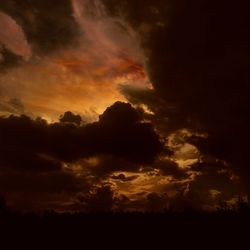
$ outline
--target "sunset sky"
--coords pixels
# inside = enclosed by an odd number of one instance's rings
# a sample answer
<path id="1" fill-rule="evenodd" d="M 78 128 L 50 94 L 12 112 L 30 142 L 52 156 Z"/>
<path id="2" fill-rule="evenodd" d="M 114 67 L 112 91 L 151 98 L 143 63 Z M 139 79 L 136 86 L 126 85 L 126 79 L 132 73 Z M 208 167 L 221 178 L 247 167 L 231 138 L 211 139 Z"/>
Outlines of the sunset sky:
<path id="1" fill-rule="evenodd" d="M 250 130 L 250 108 L 249 87 L 250 59 L 249 14 L 245 6 L 232 1 L 198 0 L 55 0 L 1 0 L 0 5 L 0 193 L 6 200 L 9 207 L 22 211 L 40 211 L 51 209 L 62 211 L 161 211 L 165 209 L 183 210 L 188 208 L 214 210 L 222 202 L 233 205 L 240 196 L 247 200 L 250 193 L 250 161 L 249 154 Z"/>

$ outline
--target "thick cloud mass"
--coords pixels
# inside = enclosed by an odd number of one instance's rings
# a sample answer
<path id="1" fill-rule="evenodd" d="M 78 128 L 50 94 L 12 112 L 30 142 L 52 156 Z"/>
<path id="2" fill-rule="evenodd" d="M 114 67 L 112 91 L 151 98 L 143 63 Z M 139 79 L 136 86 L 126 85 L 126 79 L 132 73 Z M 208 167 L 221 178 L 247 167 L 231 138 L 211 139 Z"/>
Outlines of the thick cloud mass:
<path id="1" fill-rule="evenodd" d="M 60 117 L 60 122 L 65 123 L 75 123 L 76 125 L 80 125 L 82 121 L 82 119 L 80 115 L 74 115 L 72 112 L 68 111 L 66 112 L 65 112 L 63 116 Z"/>
<path id="2" fill-rule="evenodd" d="M 23 168 L 24 170 L 41 171 L 45 168 L 46 171 L 55 168 L 60 167 L 59 161 L 73 162 L 83 158 L 104 154 L 112 155 L 124 158 L 132 162 L 141 163 L 150 163 L 161 150 L 161 144 L 157 135 L 150 124 L 141 122 L 139 115 L 135 109 L 129 104 L 117 102 L 105 111 L 98 122 L 82 126 L 78 126 L 73 123 L 60 123 L 48 124 L 42 119 L 32 120 L 28 117 L 24 116 L 18 117 L 12 116 L 0 119 L 1 146 L 1 168 Z"/>
<path id="3" fill-rule="evenodd" d="M 148 164 L 152 162 L 157 155 L 161 152 L 162 146 L 159 137 L 154 131 L 152 125 L 142 121 L 141 113 L 134 109 L 130 104 L 118 102 L 106 110 L 100 117 L 98 122 L 82 125 L 76 122 L 75 118 L 79 121 L 78 116 L 70 112 L 65 113 L 61 122 L 49 124 L 40 118 L 34 120 L 24 115 L 19 117 L 15 116 L 5 117 L 0 117 L 0 135 L 1 139 L 0 152 L 0 192 L 8 194 L 9 199 L 12 193 L 23 192 L 27 199 L 22 202 L 14 198 L 15 207 L 27 207 L 37 206 L 38 203 L 28 206 L 32 198 L 31 194 L 35 195 L 39 193 L 39 196 L 45 195 L 44 199 L 45 203 L 40 208 L 41 210 L 46 203 L 48 198 L 48 193 L 58 195 L 53 198 L 58 200 L 63 191 L 67 195 L 71 193 L 84 192 L 96 183 L 90 181 L 87 176 L 81 176 L 75 175 L 72 171 L 64 169 L 63 164 L 73 164 L 93 156 L 102 157 L 95 169 L 91 170 L 95 176 L 101 178 L 110 173 L 121 170 L 129 171 L 130 169 L 138 170 L 140 164 Z M 84 209 L 89 209 L 93 211 L 100 209 L 105 211 L 110 209 L 112 205 L 112 192 L 110 187 L 102 189 L 97 189 L 95 195 L 91 193 L 86 198 Z M 106 197 L 100 197 L 102 194 L 110 196 L 106 202 Z"/>
<path id="4" fill-rule="evenodd" d="M 157 93 L 166 103 L 165 113 L 157 113 L 168 117 L 166 123 L 175 124 L 176 128 L 184 127 L 208 134 L 208 138 L 198 139 L 192 139 L 194 144 L 204 153 L 226 161 L 237 174 L 241 177 L 249 191 L 250 164 L 248 153 L 250 135 L 249 131 L 250 117 L 249 79 L 250 37 L 248 32 L 250 23 L 247 1 L 228 1 L 194 0 L 190 1 L 182 0 L 159 1 L 147 1 L 146 7 L 137 9 L 139 2 L 128 1 L 123 5 L 113 2 L 110 6 L 110 1 L 105 1 L 113 14 L 119 14 L 119 9 L 123 9 L 127 16 L 127 20 L 135 26 L 144 38 L 144 46 L 149 56 L 148 66 L 153 84 Z"/>

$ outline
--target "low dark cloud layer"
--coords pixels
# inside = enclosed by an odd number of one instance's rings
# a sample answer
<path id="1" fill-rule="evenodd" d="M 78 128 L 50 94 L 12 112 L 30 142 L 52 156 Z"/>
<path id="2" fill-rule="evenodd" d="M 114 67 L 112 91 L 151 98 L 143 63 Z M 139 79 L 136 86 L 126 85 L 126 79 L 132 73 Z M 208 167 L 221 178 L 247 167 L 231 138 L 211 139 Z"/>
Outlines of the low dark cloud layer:
<path id="1" fill-rule="evenodd" d="M 1 156 L 2 168 L 7 167 L 16 168 L 20 167 L 29 170 L 38 171 L 43 170 L 43 166 L 49 169 L 53 169 L 52 166 L 59 167 L 57 161 L 73 162 L 83 158 L 104 154 L 108 154 L 122 158 L 135 163 L 149 163 L 153 161 L 156 156 L 161 150 L 161 143 L 157 134 L 155 133 L 151 124 L 142 122 L 137 111 L 129 104 L 118 102 L 105 111 L 98 122 L 81 126 L 71 123 L 60 123 L 48 124 L 45 120 L 39 119 L 33 120 L 25 116 L 16 117 L 12 116 L 0 119 L 0 128 L 2 141 L 1 148 L 2 153 Z"/>
<path id="2" fill-rule="evenodd" d="M 117 102 L 106 110 L 100 117 L 99 121 L 85 125 L 81 125 L 74 120 L 79 116 L 67 112 L 62 117 L 64 122 L 48 124 L 47 121 L 40 118 L 33 120 L 26 116 L 13 116 L 0 118 L 0 134 L 1 138 L 0 155 L 0 179 L 2 179 L 0 186 L 0 192 L 4 193 L 19 192 L 46 193 L 59 193 L 63 192 L 70 193 L 75 193 L 86 190 L 88 186 L 94 185 L 94 183 L 89 183 L 88 177 L 78 176 L 71 171 L 64 168 L 64 164 L 73 164 L 90 157 L 99 157 L 100 159 L 97 166 L 90 171 L 97 177 L 102 178 L 107 177 L 109 173 L 122 170 L 127 171 L 139 169 L 140 164 L 150 164 L 161 151 L 162 147 L 160 139 L 153 129 L 151 124 L 143 122 L 141 114 L 128 103 Z M 94 206 L 94 211 L 99 203 L 99 188 L 96 192 L 97 197 L 89 197 L 88 206 Z"/>

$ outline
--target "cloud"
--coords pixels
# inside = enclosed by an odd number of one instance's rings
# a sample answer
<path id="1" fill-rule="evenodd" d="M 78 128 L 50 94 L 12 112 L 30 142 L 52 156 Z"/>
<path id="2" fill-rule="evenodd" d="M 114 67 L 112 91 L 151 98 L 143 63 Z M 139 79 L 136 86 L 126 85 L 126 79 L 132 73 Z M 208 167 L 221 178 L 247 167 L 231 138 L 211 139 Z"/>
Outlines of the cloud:
<path id="1" fill-rule="evenodd" d="M 61 116 L 59 120 L 61 121 L 59 122 L 66 123 L 64 122 L 69 123 L 73 123 L 77 125 L 80 125 L 82 121 L 82 119 L 80 115 L 76 115 L 69 111 L 65 112 L 63 116 Z"/>
<path id="2" fill-rule="evenodd" d="M 163 175 L 170 176 L 178 180 L 185 179 L 187 179 L 189 176 L 186 169 L 184 169 L 180 168 L 176 162 L 170 159 L 159 159 L 155 161 L 153 165 L 153 168 L 161 170 Z"/>
<path id="3" fill-rule="evenodd" d="M 19 56 L 23 58 L 24 60 L 28 60 L 32 53 L 31 49 L 28 43 L 25 35 L 23 30 L 22 29 L 11 17 L 4 13 L 0 11 L 0 44 L 2 45 L 14 54 Z"/>
<path id="4" fill-rule="evenodd" d="M 132 181 L 138 178 L 138 177 L 137 175 L 127 176 L 124 174 L 120 174 L 116 175 L 113 175 L 111 178 L 115 180 L 119 180 L 123 182 Z"/>
<path id="5" fill-rule="evenodd" d="M 4 47 L 1 47 L 1 43 L 0 46 L 0 72 L 6 72 L 7 69 L 20 65 L 23 61 L 22 57 L 17 55 Z"/>
<path id="6" fill-rule="evenodd" d="M 0 93 L 1 98 L 0 105 L 0 114 L 4 114 L 2 115 L 9 114 L 21 114 L 25 113 L 25 108 L 21 100 L 17 98 L 4 98 Z"/>
<path id="7" fill-rule="evenodd" d="M 129 160 L 123 157 L 120 157 L 111 154 L 107 155 L 101 155 L 97 157 L 97 161 L 94 167 L 91 168 L 91 169 L 95 176 L 100 177 L 106 177 L 110 174 L 114 172 L 123 171 L 128 171 L 135 172 L 139 171 L 141 164 L 138 162 L 129 161 Z"/>
<path id="8" fill-rule="evenodd" d="M 234 1 L 199 1 L 195 0 L 189 1 L 180 0 L 176 1 L 159 1 L 149 1 L 145 4 L 140 2 L 128 1 L 123 5 L 115 1 L 104 1 L 113 15 L 119 15 L 120 10 L 126 13 L 127 19 L 140 32 L 145 50 L 148 54 L 148 67 L 151 80 L 156 92 L 166 103 L 163 114 L 168 118 L 165 124 L 175 124 L 176 128 L 189 128 L 195 133 L 200 132 L 209 134 L 207 138 L 202 138 L 199 143 L 195 143 L 202 154 L 211 155 L 226 162 L 235 173 L 239 175 L 245 186 L 246 192 L 249 192 L 250 161 L 248 155 L 248 148 L 250 136 L 248 127 L 250 122 L 249 109 L 249 71 L 249 37 L 246 31 L 250 21 L 245 1 L 236 5 Z M 141 5 L 139 14 L 135 15 L 136 10 Z M 130 91 L 129 96 L 133 95 L 138 94 Z M 152 7 L 156 10 L 149 14 Z M 165 116 L 160 116 L 159 120 Z"/>
<path id="9" fill-rule="evenodd" d="M 110 210 L 114 203 L 111 190 L 107 188 L 91 190 L 97 185 L 101 185 L 102 181 L 107 181 L 112 175 L 117 181 L 117 177 L 124 182 L 134 181 L 138 177 L 122 175 L 115 177 L 115 172 L 124 171 L 132 171 L 136 173 L 142 165 L 150 165 L 162 150 L 162 145 L 159 137 L 154 130 L 151 124 L 142 121 L 142 113 L 134 109 L 129 103 L 116 102 L 101 115 L 98 122 L 80 125 L 75 123 L 75 115 L 70 112 L 70 118 L 62 122 L 48 124 L 46 120 L 40 118 L 32 119 L 26 116 L 12 116 L 0 118 L 0 133 L 2 142 L 0 148 L 0 179 L 2 179 L 0 186 L 0 192 L 5 194 L 10 203 L 13 207 L 24 209 L 52 208 L 62 210 L 65 202 L 65 209 L 74 209 L 66 204 L 78 193 L 84 194 L 86 211 Z M 90 163 L 90 157 L 94 157 L 98 160 L 94 165 Z M 18 193 L 25 197 L 22 203 L 18 198 Z M 40 200 L 31 198 L 39 194 Z M 83 160 L 90 164 L 80 164 Z M 79 166 L 78 170 L 74 170 L 74 166 Z M 51 204 L 52 195 L 55 200 Z"/>
<path id="10" fill-rule="evenodd" d="M 124 97 L 120 92 L 118 87 L 122 83 L 144 87 L 150 85 L 145 68 L 145 56 L 141 49 L 139 38 L 136 32 L 121 18 L 109 16 L 101 1 L 87 1 L 68 0 L 49 2 L 51 1 L 9 1 L 5 0 L 0 2 L 0 9 L 10 17 L 23 32 L 29 46 L 32 51 L 32 56 L 27 60 L 22 60 L 11 67 L 6 67 L 5 74 L 0 74 L 0 90 L 5 98 L 18 98 L 22 100 L 26 108 L 26 113 L 30 116 L 38 115 L 54 122 L 62 112 L 69 109 L 73 112 L 81 112 L 81 116 L 86 114 L 88 121 L 97 120 L 99 115 L 109 106 L 116 101 L 126 101 Z M 11 41 L 18 40 L 15 34 L 8 32 Z"/>
<path id="11" fill-rule="evenodd" d="M 28 42 L 37 53 L 47 53 L 58 49 L 76 44 L 77 38 L 78 33 L 77 28 L 73 15 L 73 11 L 69 0 L 52 1 L 35 0 L 29 1 L 25 0 L 21 2 L 17 0 L 12 1 L 1 1 L 0 9 L 9 15 L 21 26 L 23 30 L 26 35 Z"/>
<path id="12" fill-rule="evenodd" d="M 78 205 L 81 210 L 86 212 L 90 212 L 94 213 L 99 212 L 111 212 L 113 208 L 115 199 L 113 191 L 110 185 L 104 185 L 99 187 L 95 187 L 94 189 L 87 193 L 81 194 L 78 197 Z"/>
<path id="13" fill-rule="evenodd" d="M 24 116 L 17 117 L 13 116 L 6 118 L 0 118 L 0 129 L 2 141 L 1 148 L 2 153 L 1 160 L 1 167 L 22 168 L 27 170 L 42 171 L 44 167 L 51 169 L 59 167 L 58 161 L 74 162 L 80 159 L 103 154 L 111 155 L 122 158 L 133 163 L 150 163 L 161 150 L 161 143 L 157 134 L 155 133 L 151 124 L 145 123 L 141 121 L 137 112 L 130 104 L 117 102 L 103 113 L 98 122 L 81 126 L 77 126 L 72 123 L 59 123 L 49 124 L 44 120 L 39 119 L 33 120 L 28 117 Z"/>
<path id="14" fill-rule="evenodd" d="M 152 122 L 156 126 L 159 131 L 167 137 L 172 133 L 180 129 L 191 126 L 180 111 L 175 108 L 177 107 L 164 98 L 163 98 L 161 94 L 157 92 L 154 88 L 144 88 L 144 89 L 127 85 L 121 85 L 120 88 L 121 92 L 126 98 L 129 102 L 136 106 L 140 107 L 144 109 L 146 108 L 149 112 L 145 114 L 145 118 Z"/>
<path id="15" fill-rule="evenodd" d="M 216 209 L 221 201 L 228 201 L 234 197 L 235 197 L 241 193 L 241 188 L 239 184 L 235 181 L 231 180 L 229 174 L 224 172 L 211 172 L 209 173 L 205 173 L 197 176 L 193 182 L 191 182 L 185 194 L 183 199 L 190 208 L 200 209 L 212 209 L 210 210 Z M 218 195 L 212 195 L 216 193 Z"/>
<path id="16" fill-rule="evenodd" d="M 132 162 L 139 163 L 148 163 L 152 162 L 157 154 L 161 152 L 162 146 L 158 136 L 150 123 L 142 122 L 141 123 L 140 116 L 134 108 L 129 104 L 117 102 L 105 111 L 100 117 L 99 123 L 97 123 L 92 126 L 87 127 L 89 134 L 93 132 L 95 128 L 100 131 L 99 136 L 99 141 L 97 148 L 102 146 L 104 150 L 100 149 L 100 153 L 112 153 L 113 155 L 127 159 Z"/>

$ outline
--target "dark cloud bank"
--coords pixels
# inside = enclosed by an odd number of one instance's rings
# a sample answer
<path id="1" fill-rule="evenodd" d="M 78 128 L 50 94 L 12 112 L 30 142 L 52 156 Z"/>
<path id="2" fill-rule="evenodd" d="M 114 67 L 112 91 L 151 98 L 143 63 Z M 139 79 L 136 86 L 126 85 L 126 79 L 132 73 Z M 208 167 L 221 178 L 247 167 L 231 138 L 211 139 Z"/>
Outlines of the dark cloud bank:
<path id="1" fill-rule="evenodd" d="M 247 1 L 219 1 L 197 0 L 187 1 L 183 0 L 155 1 L 104 1 L 113 15 L 118 15 L 121 8 L 127 19 L 140 33 L 143 38 L 143 45 L 148 54 L 148 68 L 155 91 L 143 92 L 124 88 L 123 90 L 133 103 L 144 102 L 156 113 L 158 123 L 166 130 L 171 131 L 175 129 L 188 128 L 196 132 L 208 133 L 207 139 L 193 136 L 189 141 L 198 147 L 202 154 L 212 156 L 216 159 L 222 160 L 239 176 L 246 192 L 249 192 L 250 164 L 248 153 L 250 136 L 249 127 L 250 122 L 249 73 L 250 43 L 249 28 L 250 21 Z M 217 162 L 209 162 L 212 172 Z"/>
<path id="2" fill-rule="evenodd" d="M 1 136 L 0 157 L 0 176 L 1 180 L 0 191 L 4 193 L 15 192 L 48 192 L 53 193 L 68 192 L 66 193 L 85 191 L 89 183 L 84 177 L 78 177 L 72 173 L 63 169 L 63 164 L 76 163 L 81 160 L 96 156 L 108 155 L 98 164 L 95 174 L 101 177 L 113 171 L 124 170 L 130 170 L 125 166 L 132 166 L 132 169 L 138 169 L 140 164 L 148 164 L 152 163 L 154 159 L 162 150 L 162 144 L 159 137 L 155 132 L 151 124 L 142 121 L 141 113 L 134 109 L 130 104 L 118 102 L 106 110 L 100 117 L 98 122 L 85 125 L 79 125 L 79 116 L 75 115 L 70 112 L 66 112 L 61 118 L 61 123 L 48 124 L 45 120 L 38 118 L 34 120 L 24 115 L 19 117 L 15 116 L 5 117 L 0 117 L 0 132 Z"/>
<path id="3" fill-rule="evenodd" d="M 27 170 L 37 171 L 41 171 L 49 169 L 57 169 L 58 165 L 56 161 L 46 159 L 46 155 L 58 160 L 69 162 L 73 162 L 83 158 L 104 154 L 110 154 L 127 159 L 132 162 L 139 163 L 150 163 L 161 149 L 161 144 L 158 136 L 154 131 L 150 123 L 141 122 L 140 114 L 128 104 L 117 102 L 106 110 L 100 117 L 99 121 L 94 123 L 81 126 L 71 122 L 67 122 L 62 118 L 60 123 L 47 124 L 47 121 L 41 119 L 33 120 L 25 116 L 18 117 L 12 116 L 0 119 L 1 140 L 2 140 L 1 148 L 2 152 L 2 166 L 17 168 L 22 167 Z M 24 162 L 23 167 L 19 165 L 21 159 Z M 52 163 L 50 165 L 43 164 L 44 162 Z M 15 157 L 11 157 L 13 153 Z"/>

